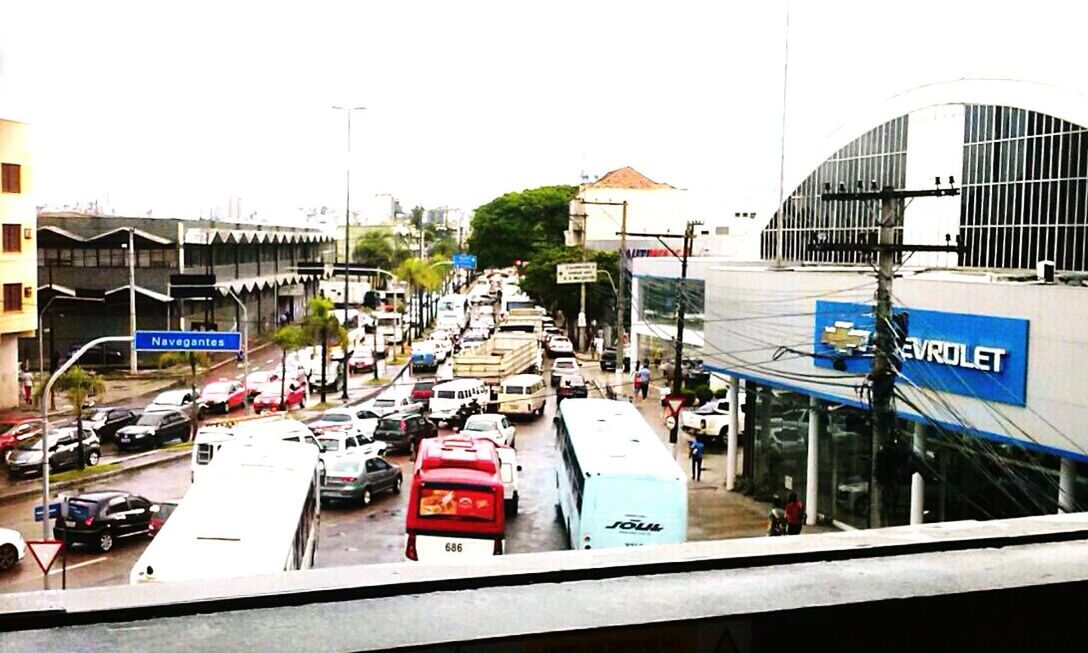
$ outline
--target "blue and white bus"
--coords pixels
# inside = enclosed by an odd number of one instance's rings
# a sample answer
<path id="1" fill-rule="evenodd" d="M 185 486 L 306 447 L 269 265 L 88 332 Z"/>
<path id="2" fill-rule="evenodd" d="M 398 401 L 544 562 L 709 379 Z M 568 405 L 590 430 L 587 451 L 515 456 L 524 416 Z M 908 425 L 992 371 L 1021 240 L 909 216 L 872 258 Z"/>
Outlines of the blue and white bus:
<path id="1" fill-rule="evenodd" d="M 557 459 L 556 476 L 560 512 L 571 549 L 586 549 L 686 542 L 687 510 L 687 476 L 657 435 L 633 405 L 627 402 L 589 398 L 565 400 L 559 407 L 556 418 Z"/>
<path id="2" fill-rule="evenodd" d="M 437 323 L 440 325 L 456 325 L 459 333 L 467 327 L 469 319 L 468 296 L 463 294 L 451 294 L 442 297 L 438 302 L 437 313 Z"/>

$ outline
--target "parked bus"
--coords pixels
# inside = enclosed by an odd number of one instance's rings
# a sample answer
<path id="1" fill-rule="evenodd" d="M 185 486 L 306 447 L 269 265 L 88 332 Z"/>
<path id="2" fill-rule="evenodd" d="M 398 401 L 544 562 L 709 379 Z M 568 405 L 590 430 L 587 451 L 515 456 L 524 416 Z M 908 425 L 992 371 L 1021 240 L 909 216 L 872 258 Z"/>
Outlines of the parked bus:
<path id="1" fill-rule="evenodd" d="M 427 562 L 442 561 L 458 563 L 502 554 L 504 550 L 504 491 L 495 444 L 488 440 L 459 437 L 438 438 L 421 441 L 415 465 L 406 521 L 407 536 L 405 554 L 408 559 Z"/>
<path id="2" fill-rule="evenodd" d="M 318 544 L 320 513 L 319 450 L 307 444 L 290 442 L 257 443 L 250 441 L 225 445 L 161 528 L 130 572 L 130 584 L 155 582 L 223 578 L 306 569 L 313 566 Z"/>
<path id="3" fill-rule="evenodd" d="M 468 300 L 468 296 L 463 294 L 450 294 L 442 297 L 438 302 L 437 315 L 437 322 L 441 324 L 446 323 L 456 324 L 462 332 L 467 327 L 469 319 Z"/>
<path id="4" fill-rule="evenodd" d="M 556 419 L 557 460 L 556 478 L 561 516 L 571 549 L 584 549 L 682 542 L 686 540 L 687 510 L 687 475 L 632 403 L 603 399 L 566 399 L 560 404 Z"/>
<path id="5" fill-rule="evenodd" d="M 307 443 L 317 451 L 321 448 L 319 443 L 312 431 L 303 423 L 287 416 L 286 415 L 244 417 L 201 427 L 197 432 L 191 454 L 191 480 L 195 482 L 207 469 L 219 450 L 225 443 L 250 441 L 263 442 L 274 442 L 283 441 Z"/>

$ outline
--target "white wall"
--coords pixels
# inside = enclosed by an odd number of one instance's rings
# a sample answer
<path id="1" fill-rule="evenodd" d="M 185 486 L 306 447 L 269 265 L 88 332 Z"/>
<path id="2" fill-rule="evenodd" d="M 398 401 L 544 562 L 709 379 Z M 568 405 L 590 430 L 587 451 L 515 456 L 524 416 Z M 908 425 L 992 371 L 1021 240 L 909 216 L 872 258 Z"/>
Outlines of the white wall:
<path id="1" fill-rule="evenodd" d="M 1026 319 L 1030 321 L 1026 400 L 1024 407 L 984 402 L 970 397 L 900 386 L 914 402 L 929 407 L 928 416 L 947 422 L 958 421 L 948 410 L 934 405 L 937 396 L 978 430 L 1025 441 L 1029 437 L 1040 445 L 1088 460 L 1088 350 L 1088 330 L 1082 325 L 1088 313 L 1088 289 L 1054 285 L 986 283 L 984 275 L 943 275 L 896 278 L 894 292 L 898 304 L 915 308 Z M 711 272 L 707 287 L 706 346 L 704 357 L 707 363 L 809 392 L 857 402 L 858 396 L 852 387 L 839 387 L 828 383 L 857 384 L 863 380 L 814 365 L 810 357 L 791 355 L 772 361 L 777 346 L 786 345 L 811 353 L 816 299 L 865 302 L 872 300 L 874 283 L 870 275 L 852 271 L 818 272 L 772 271 L 761 269 L 723 268 Z M 913 412 L 900 403 L 900 413 Z M 798 375 L 821 375 L 821 380 Z"/>
<path id="2" fill-rule="evenodd" d="M 947 186 L 948 176 L 954 177 L 957 188 L 962 182 L 964 117 L 964 105 L 943 105 L 912 112 L 909 119 L 906 165 L 906 188 L 914 190 L 934 188 L 935 177 L 941 177 L 942 185 Z M 949 233 L 954 241 L 958 232 L 961 202 L 960 196 L 944 197 L 920 197 L 909 200 L 904 211 L 904 243 L 946 245 L 945 235 Z M 954 253 L 928 252 L 916 252 L 910 258 L 910 265 L 952 267 L 958 265 L 958 255 Z"/>

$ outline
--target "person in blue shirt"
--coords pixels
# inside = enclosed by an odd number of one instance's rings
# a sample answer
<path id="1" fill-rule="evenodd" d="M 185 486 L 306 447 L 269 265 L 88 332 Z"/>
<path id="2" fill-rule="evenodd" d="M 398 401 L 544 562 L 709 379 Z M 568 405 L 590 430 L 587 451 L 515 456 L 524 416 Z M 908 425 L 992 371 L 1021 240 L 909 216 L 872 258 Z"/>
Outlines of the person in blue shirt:
<path id="1" fill-rule="evenodd" d="M 646 363 L 642 363 L 640 368 L 636 374 L 639 382 L 638 389 L 641 393 L 642 399 L 646 399 L 649 387 L 649 384 L 651 376 L 650 372 Z"/>
<path id="2" fill-rule="evenodd" d="M 692 478 L 697 481 L 701 480 L 701 476 L 704 445 L 701 439 L 697 438 L 689 442 L 689 456 L 691 460 L 692 470 Z"/>

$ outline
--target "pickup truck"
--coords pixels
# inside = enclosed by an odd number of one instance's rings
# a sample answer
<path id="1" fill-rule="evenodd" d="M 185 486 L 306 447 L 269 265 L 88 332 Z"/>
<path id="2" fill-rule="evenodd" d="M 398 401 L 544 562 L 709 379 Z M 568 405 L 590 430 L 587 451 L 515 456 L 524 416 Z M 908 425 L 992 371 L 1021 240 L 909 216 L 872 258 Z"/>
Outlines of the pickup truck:
<path id="1" fill-rule="evenodd" d="M 702 436 L 705 443 L 716 442 L 723 444 L 727 441 L 729 423 L 731 413 L 728 398 L 713 399 L 699 408 L 685 408 L 680 411 L 680 425 L 682 430 L 688 433 Z M 740 428 L 744 429 L 744 396 L 741 392 L 740 401 L 741 406 L 740 423 Z"/>

